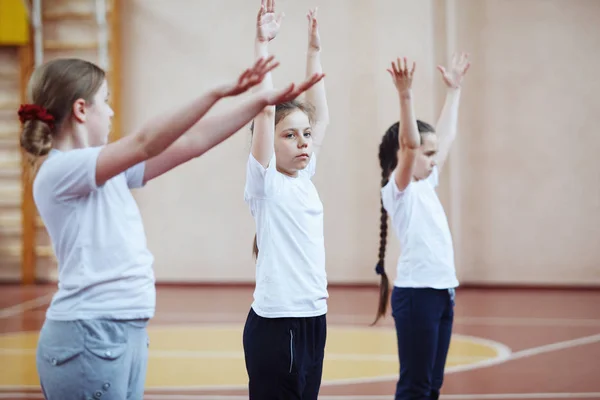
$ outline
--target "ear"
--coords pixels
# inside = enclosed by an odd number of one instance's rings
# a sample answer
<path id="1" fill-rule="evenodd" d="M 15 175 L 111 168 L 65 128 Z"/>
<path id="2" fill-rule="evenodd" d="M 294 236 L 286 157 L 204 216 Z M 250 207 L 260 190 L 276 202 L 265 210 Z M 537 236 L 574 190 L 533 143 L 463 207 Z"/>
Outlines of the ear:
<path id="1" fill-rule="evenodd" d="M 87 113 L 86 115 L 86 104 L 85 100 L 80 98 L 76 100 L 73 104 L 72 109 L 72 113 L 77 122 L 84 123 L 86 122 Z"/>

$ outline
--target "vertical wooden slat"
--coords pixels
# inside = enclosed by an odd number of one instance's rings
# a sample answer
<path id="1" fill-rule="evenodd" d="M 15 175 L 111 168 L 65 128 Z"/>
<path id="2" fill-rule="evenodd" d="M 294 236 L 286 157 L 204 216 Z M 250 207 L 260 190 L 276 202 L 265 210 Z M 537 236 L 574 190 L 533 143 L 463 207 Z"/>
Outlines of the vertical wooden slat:
<path id="1" fill-rule="evenodd" d="M 116 114 L 113 116 L 111 133 L 109 140 L 114 142 L 122 137 L 121 115 L 121 96 L 120 89 L 121 85 L 120 78 L 121 80 L 120 27 L 120 1 L 116 0 L 110 0 L 109 27 L 109 56 L 110 74 L 108 82 L 111 94 L 111 106 Z"/>
<path id="2" fill-rule="evenodd" d="M 22 172 L 22 200 L 21 204 L 22 226 L 22 284 L 35 284 L 36 276 L 35 237 L 36 229 L 36 209 L 33 198 L 31 166 L 30 167 L 27 155 L 21 148 Z M 27 101 L 27 86 L 29 78 L 33 69 L 33 49 L 30 41 L 29 44 L 19 47 L 20 77 L 20 95 L 22 104 Z"/>

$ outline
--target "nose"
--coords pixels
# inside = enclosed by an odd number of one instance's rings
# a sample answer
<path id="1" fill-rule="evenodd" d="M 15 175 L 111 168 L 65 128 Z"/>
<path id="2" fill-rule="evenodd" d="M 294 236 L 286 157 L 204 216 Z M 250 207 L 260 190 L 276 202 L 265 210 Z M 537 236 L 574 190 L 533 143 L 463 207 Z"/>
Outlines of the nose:
<path id="1" fill-rule="evenodd" d="M 301 136 L 298 141 L 298 147 L 301 148 L 306 148 L 308 144 L 307 140 L 302 136 Z"/>

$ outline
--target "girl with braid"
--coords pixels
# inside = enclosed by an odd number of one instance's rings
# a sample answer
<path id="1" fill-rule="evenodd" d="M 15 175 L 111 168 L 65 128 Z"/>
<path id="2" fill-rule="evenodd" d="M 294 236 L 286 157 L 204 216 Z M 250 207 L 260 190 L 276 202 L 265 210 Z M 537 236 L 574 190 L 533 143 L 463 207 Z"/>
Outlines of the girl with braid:
<path id="1" fill-rule="evenodd" d="M 375 322 L 386 313 L 389 290 L 387 276 L 384 269 L 388 214 L 400 243 L 401 253 L 397 265 L 397 273 L 391 297 L 392 314 L 395 322 L 400 363 L 400 373 L 395 396 L 395 400 L 415 400 L 438 399 L 443 380 L 445 364 L 450 342 L 453 321 L 454 289 L 458 284 L 455 272 L 452 237 L 444 211 L 435 191 L 441 171 L 456 133 L 461 83 L 469 65 L 466 54 L 454 57 L 450 71 L 438 67 L 448 88 L 445 104 L 435 130 L 430 124 L 414 119 L 412 85 L 415 63 L 409 71 L 406 59 L 399 60 L 388 70 L 397 89 L 400 103 L 400 122 L 389 127 L 379 147 L 379 159 L 382 170 L 380 251 L 376 272 L 381 275 L 380 302 Z"/>

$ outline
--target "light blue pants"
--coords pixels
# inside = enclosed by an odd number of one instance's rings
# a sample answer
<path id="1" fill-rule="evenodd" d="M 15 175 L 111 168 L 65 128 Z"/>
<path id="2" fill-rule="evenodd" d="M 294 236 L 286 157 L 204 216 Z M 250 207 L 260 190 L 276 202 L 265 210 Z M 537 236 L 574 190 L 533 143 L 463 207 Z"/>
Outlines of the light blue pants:
<path id="1" fill-rule="evenodd" d="M 118 321 L 114 320 L 92 320 L 60 321 L 46 320 L 40 334 L 37 351 L 37 368 L 43 393 L 47 400 L 108 400 L 143 399 L 148 353 L 147 320 Z"/>

